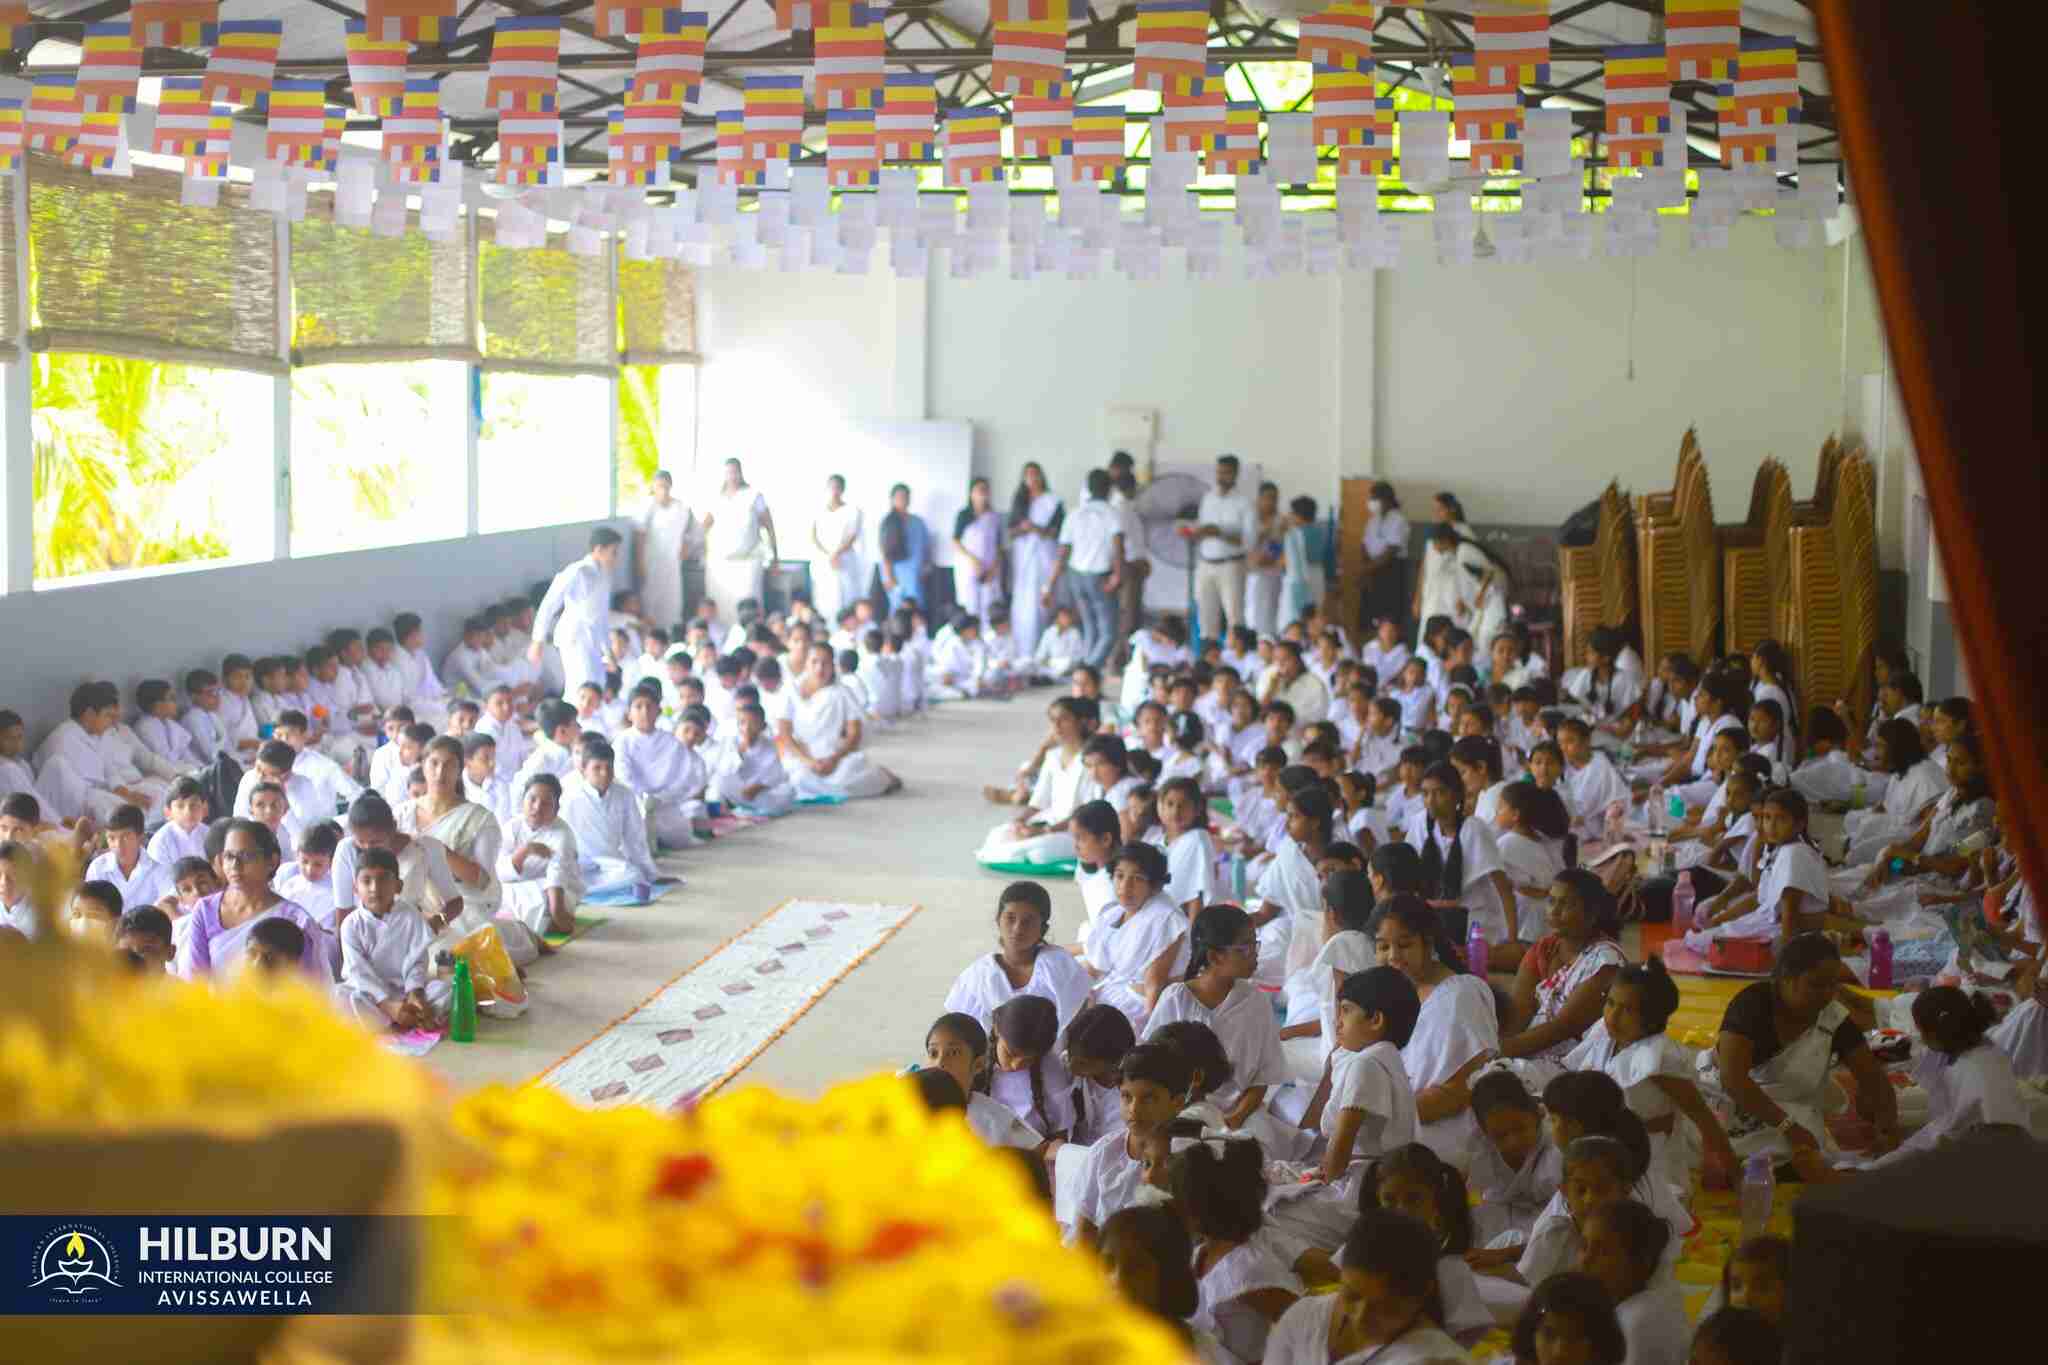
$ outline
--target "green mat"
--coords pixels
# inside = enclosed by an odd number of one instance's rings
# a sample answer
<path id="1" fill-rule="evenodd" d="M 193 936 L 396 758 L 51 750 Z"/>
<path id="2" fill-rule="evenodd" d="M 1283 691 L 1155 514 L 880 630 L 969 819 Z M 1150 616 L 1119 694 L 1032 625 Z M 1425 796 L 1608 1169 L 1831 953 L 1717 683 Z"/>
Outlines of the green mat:
<path id="1" fill-rule="evenodd" d="M 1012 876 L 1048 878 L 1072 878 L 1077 868 L 1077 859 L 1063 859 L 1051 862 L 981 862 L 984 869 Z"/>
<path id="2" fill-rule="evenodd" d="M 796 804 L 801 807 L 825 807 L 842 805 L 846 803 L 848 798 L 836 795 L 817 795 L 798 799 Z"/>
<path id="3" fill-rule="evenodd" d="M 545 942 L 552 947 L 559 947 L 573 940 L 608 922 L 608 917 L 576 915 L 575 920 L 575 928 L 573 933 L 547 933 L 542 936 Z"/>
<path id="4" fill-rule="evenodd" d="M 1234 803 L 1229 798 L 1211 798 L 1209 805 L 1211 812 L 1215 814 L 1234 818 Z"/>

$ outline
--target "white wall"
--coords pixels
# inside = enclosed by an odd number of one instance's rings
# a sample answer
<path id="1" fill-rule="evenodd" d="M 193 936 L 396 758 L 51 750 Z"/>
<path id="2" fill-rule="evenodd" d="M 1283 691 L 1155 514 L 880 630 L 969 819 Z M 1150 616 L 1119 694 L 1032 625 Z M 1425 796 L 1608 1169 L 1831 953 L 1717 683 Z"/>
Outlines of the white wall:
<path id="1" fill-rule="evenodd" d="M 114 681 L 128 702 L 136 681 L 161 676 L 181 687 L 184 672 L 200 666 L 218 671 L 223 654 L 301 653 L 333 628 L 387 626 L 401 610 L 421 614 L 435 664 L 460 641 L 460 621 L 483 606 L 517 595 L 586 551 L 591 522 L 528 531 L 301 559 L 147 574 L 99 583 L 0 596 L 0 705 L 23 714 L 32 744 L 64 717 L 70 690 L 87 678 Z"/>

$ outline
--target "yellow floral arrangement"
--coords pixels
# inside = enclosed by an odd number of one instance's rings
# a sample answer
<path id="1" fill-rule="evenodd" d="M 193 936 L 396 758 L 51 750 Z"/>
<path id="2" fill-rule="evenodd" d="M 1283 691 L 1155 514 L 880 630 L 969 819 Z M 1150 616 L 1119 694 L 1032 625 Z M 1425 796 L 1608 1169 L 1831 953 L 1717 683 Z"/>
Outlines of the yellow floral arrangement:
<path id="1" fill-rule="evenodd" d="M 1184 1341 L 1119 1298 L 1093 1256 L 1060 1245 L 1055 1225 L 1014 1156 L 978 1142 L 957 1113 L 934 1115 L 899 1077 L 879 1077 L 842 1086 L 809 1103 L 754 1087 L 719 1096 L 682 1118 L 631 1108 L 590 1112 L 541 1087 L 484 1089 L 456 1104 L 453 1118 L 474 1159 L 446 1164 L 429 1181 L 430 1212 L 450 1216 L 431 1257 L 430 1305 L 456 1315 L 427 1320 L 421 1359 L 688 1359 L 694 1362 L 945 1360 L 1135 1365 L 1188 1359 Z"/>

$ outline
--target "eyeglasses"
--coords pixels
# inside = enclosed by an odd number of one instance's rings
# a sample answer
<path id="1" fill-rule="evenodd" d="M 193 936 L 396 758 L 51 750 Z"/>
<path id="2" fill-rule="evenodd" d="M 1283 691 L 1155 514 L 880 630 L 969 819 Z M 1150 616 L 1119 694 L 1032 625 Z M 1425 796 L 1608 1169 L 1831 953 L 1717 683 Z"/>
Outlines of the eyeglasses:
<path id="1" fill-rule="evenodd" d="M 242 851 L 226 850 L 220 855 L 223 862 L 232 866 L 238 866 L 251 862 L 262 860 L 270 856 L 262 851 Z"/>

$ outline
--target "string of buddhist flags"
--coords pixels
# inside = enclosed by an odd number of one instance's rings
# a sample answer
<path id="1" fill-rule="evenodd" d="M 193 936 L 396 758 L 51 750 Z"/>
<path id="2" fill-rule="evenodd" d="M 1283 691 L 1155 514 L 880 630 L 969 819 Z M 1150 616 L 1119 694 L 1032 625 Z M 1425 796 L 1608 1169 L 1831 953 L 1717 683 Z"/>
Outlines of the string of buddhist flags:
<path id="1" fill-rule="evenodd" d="M 559 75 L 559 52 L 562 28 L 559 16 L 521 16 L 500 18 L 494 25 L 485 97 L 486 108 L 499 112 L 550 113 L 556 112 Z"/>
<path id="2" fill-rule="evenodd" d="M 344 40 L 353 103 L 358 112 L 370 117 L 383 118 L 397 112 L 401 106 L 408 77 L 409 44 L 401 40 L 392 41 L 371 37 L 366 21 L 352 20 L 345 24 Z"/>
<path id="3" fill-rule="evenodd" d="M 86 25 L 77 83 L 82 109 L 86 113 L 105 112 L 129 113 L 135 110 L 144 52 L 133 40 L 132 27 L 127 21 Z"/>
<path id="4" fill-rule="evenodd" d="M 884 39 L 879 8 L 863 4 L 832 5 L 825 21 L 814 33 L 816 101 L 826 111 L 872 109 L 879 101 L 884 82 Z"/>
<path id="5" fill-rule="evenodd" d="M 1720 141 L 1724 166 L 1774 164 L 1779 158 L 1779 135 L 1802 122 L 1803 102 L 1798 83 L 1797 45 L 1790 39 L 1761 35 L 1743 37 L 1738 67 L 1732 85 L 1723 86 Z"/>
<path id="6" fill-rule="evenodd" d="M 208 99 L 227 103 L 249 105 L 272 86 L 282 41 L 282 20 L 226 21 L 218 25 L 217 40 L 208 57 L 204 78 Z"/>
<path id="7" fill-rule="evenodd" d="M 457 0 L 365 0 L 364 17 L 369 33 L 380 40 L 432 45 L 453 37 Z"/>
<path id="8" fill-rule="evenodd" d="M 1066 95 L 1068 87 L 1066 54 L 1069 0 L 991 0 L 993 43 L 990 83 L 996 92 L 1047 100 Z M 1206 44 L 1206 15 L 1203 40 Z"/>
<path id="9" fill-rule="evenodd" d="M 142 47 L 213 47 L 218 40 L 219 0 L 134 0 L 129 9 L 129 19 Z"/>
<path id="10" fill-rule="evenodd" d="M 1663 43 L 1609 47 L 1604 64 L 1606 152 L 1614 168 L 1661 167 L 1671 123 L 1671 85 L 1666 49 Z"/>

